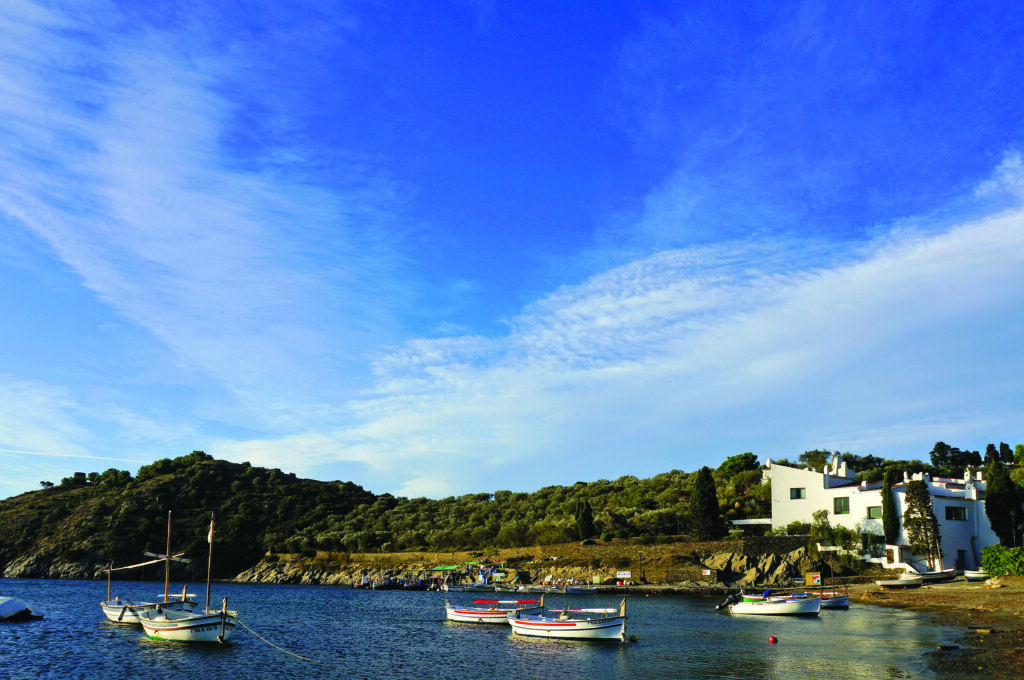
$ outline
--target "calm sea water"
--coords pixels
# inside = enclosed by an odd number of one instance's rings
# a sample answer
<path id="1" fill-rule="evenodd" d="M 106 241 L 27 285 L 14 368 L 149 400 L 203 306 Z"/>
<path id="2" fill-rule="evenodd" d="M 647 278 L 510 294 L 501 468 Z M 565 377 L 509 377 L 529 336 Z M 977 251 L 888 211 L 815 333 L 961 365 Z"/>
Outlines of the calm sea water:
<path id="1" fill-rule="evenodd" d="M 139 628 L 107 623 L 97 605 L 106 595 L 106 582 L 0 579 L 0 594 L 18 596 L 45 611 L 44 621 L 0 625 L 0 677 L 12 680 L 187 677 L 231 679 L 309 678 L 436 679 L 467 680 L 570 678 L 659 680 L 681 678 L 791 679 L 856 678 L 860 680 L 931 677 L 921 654 L 953 639 L 957 631 L 933 625 L 922 615 L 854 604 L 849 611 L 828 612 L 811 619 L 733 617 L 714 611 L 721 598 L 690 598 L 674 596 L 632 596 L 627 600 L 628 634 L 638 638 L 629 644 L 552 641 L 516 637 L 507 627 L 455 624 L 444 621 L 444 594 L 425 592 L 367 591 L 327 587 L 214 584 L 214 601 L 226 596 L 242 621 L 273 644 L 316 661 L 303 661 L 278 650 L 238 627 L 227 645 L 191 645 L 147 640 Z M 115 583 L 114 593 L 134 599 L 155 599 L 162 591 L 162 583 Z M 619 603 L 616 596 L 547 596 L 547 605 L 600 606 Z M 451 594 L 452 601 L 466 603 L 480 594 Z M 203 587 L 197 584 L 189 588 L 201 593 Z"/>

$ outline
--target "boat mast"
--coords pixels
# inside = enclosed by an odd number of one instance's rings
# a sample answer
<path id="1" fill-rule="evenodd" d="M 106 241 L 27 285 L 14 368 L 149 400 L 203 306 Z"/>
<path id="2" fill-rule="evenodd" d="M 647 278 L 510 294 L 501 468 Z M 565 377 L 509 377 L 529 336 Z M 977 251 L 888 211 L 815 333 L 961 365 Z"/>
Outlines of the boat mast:
<path id="1" fill-rule="evenodd" d="M 171 510 L 168 511 L 167 538 L 165 556 L 165 580 L 164 603 L 169 603 L 169 580 L 171 560 L 170 539 L 171 541 Z"/>
<path id="2" fill-rule="evenodd" d="M 208 536 L 209 549 L 208 554 L 207 581 L 206 588 L 205 609 L 205 613 L 209 614 L 210 591 L 212 559 L 212 545 L 214 521 L 214 513 L 211 511 L 211 517 L 210 528 Z M 223 629 L 221 634 L 223 635 Z"/>

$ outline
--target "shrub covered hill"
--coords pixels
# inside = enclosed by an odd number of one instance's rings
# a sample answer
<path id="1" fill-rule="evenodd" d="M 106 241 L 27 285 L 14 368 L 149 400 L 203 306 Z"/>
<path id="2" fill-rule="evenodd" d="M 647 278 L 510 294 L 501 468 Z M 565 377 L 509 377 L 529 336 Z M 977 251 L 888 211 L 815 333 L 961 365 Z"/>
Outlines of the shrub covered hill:
<path id="1" fill-rule="evenodd" d="M 211 511 L 216 519 L 213 577 L 227 579 L 255 565 L 266 553 L 433 551 L 445 551 L 550 544 L 601 536 L 607 538 L 679 534 L 688 528 L 688 510 L 698 474 L 673 471 L 642 480 L 632 476 L 566 486 L 548 486 L 530 494 L 500 491 L 451 497 L 439 500 L 376 495 L 351 482 L 305 480 L 283 471 L 217 460 L 199 450 L 175 459 L 162 459 L 139 469 L 137 476 L 114 469 L 101 473 L 77 473 L 56 485 L 42 482 L 44 488 L 0 501 L 0 575 L 9 577 L 100 578 L 105 567 L 141 563 L 144 552 L 164 553 L 167 513 L 173 513 L 171 549 L 193 558 L 192 575 L 205 575 L 206 536 Z M 756 457 L 750 453 L 732 457 L 711 473 L 723 517 L 765 516 L 769 497 Z"/>
<path id="2" fill-rule="evenodd" d="M 762 481 L 761 464 L 752 452 L 731 456 L 714 470 L 705 467 L 692 473 L 675 470 L 644 479 L 631 476 L 543 488 L 531 493 L 503 490 L 438 499 L 379 496 L 351 482 L 306 480 L 281 471 L 216 460 L 200 450 L 175 459 L 162 459 L 139 469 L 137 476 L 118 470 L 74 474 L 57 485 L 41 481 L 41 489 L 0 501 L 0 577 L 99 578 L 106 567 L 141 563 L 144 552 L 164 553 L 168 512 L 173 513 L 172 552 L 185 552 L 194 562 L 180 577 L 205 577 L 206 536 L 211 512 L 217 517 L 213 577 L 230 578 L 256 565 L 267 553 L 313 554 L 317 551 L 337 553 L 484 551 L 566 543 L 590 538 L 651 540 L 660 536 L 681 536 L 700 541 L 722 537 L 727 520 L 770 516 L 770 487 Z M 884 469 L 951 473 L 983 461 L 979 452 L 964 452 L 939 442 L 931 453 L 932 464 L 843 455 L 867 479 L 880 478 Z M 1024 459 L 1024 445 L 1015 452 L 1003 444 L 986 452 L 984 461 Z M 819 469 L 832 454 L 823 450 L 806 451 L 795 464 Z M 1017 468 L 1013 482 L 1021 485 L 1023 472 Z M 159 566 L 146 573 L 155 577 Z"/>

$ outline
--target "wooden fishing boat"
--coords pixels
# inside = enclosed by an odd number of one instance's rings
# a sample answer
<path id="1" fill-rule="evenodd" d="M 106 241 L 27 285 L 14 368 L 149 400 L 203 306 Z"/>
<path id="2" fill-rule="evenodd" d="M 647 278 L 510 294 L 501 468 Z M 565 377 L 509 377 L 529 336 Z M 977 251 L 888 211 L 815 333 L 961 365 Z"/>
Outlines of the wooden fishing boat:
<path id="1" fill-rule="evenodd" d="M 158 609 L 141 612 L 139 618 L 147 637 L 155 639 L 189 642 L 223 642 L 228 639 L 236 625 L 237 612 L 227 610 L 225 597 L 220 611 L 199 613 Z"/>
<path id="2" fill-rule="evenodd" d="M 509 614 L 508 621 L 514 633 L 523 636 L 557 639 L 584 640 L 616 640 L 624 643 L 626 631 L 625 597 L 617 609 L 559 609 L 551 610 L 556 616 L 525 613 Z"/>
<path id="3" fill-rule="evenodd" d="M 874 583 L 884 590 L 909 589 L 921 587 L 923 580 L 920 575 L 901 574 L 899 578 L 895 579 L 877 580 Z"/>
<path id="4" fill-rule="evenodd" d="M 214 524 L 212 513 L 208 537 L 209 551 L 207 570 L 206 601 L 203 613 L 168 610 L 160 606 L 152 610 L 147 610 L 139 613 L 139 620 L 147 637 L 154 639 L 169 640 L 185 642 L 214 642 L 223 643 L 228 639 L 237 623 L 237 612 L 227 610 L 227 599 L 223 598 L 221 610 L 213 613 L 209 610 Z"/>
<path id="5" fill-rule="evenodd" d="M 956 576 L 956 569 L 954 568 L 925 572 L 918 572 L 922 579 L 923 584 L 946 582 L 954 580 Z"/>
<path id="6" fill-rule="evenodd" d="M 842 592 L 836 589 L 829 591 L 822 591 L 818 594 L 822 597 L 821 606 L 824 609 L 850 609 L 848 589 L 846 589 Z"/>
<path id="7" fill-rule="evenodd" d="M 983 569 L 979 570 L 964 570 L 964 576 L 967 582 L 982 582 L 988 580 L 990 577 L 988 573 Z"/>
<path id="8" fill-rule="evenodd" d="M 465 623 L 508 624 L 508 615 L 520 612 L 536 612 L 543 611 L 543 598 L 539 600 L 496 600 L 482 599 L 474 600 L 473 604 L 478 606 L 461 607 L 445 602 L 446 620 Z"/>
<path id="9" fill-rule="evenodd" d="M 724 604 L 717 606 L 719 610 L 725 609 L 728 613 L 742 615 L 777 615 L 800 616 L 817 616 L 820 611 L 822 599 L 816 596 L 784 596 L 776 598 L 770 597 L 761 600 L 747 601 L 737 595 L 731 595 Z"/>
<path id="10" fill-rule="evenodd" d="M 180 596 L 169 594 L 170 562 L 190 563 L 191 560 L 181 557 L 184 553 L 171 554 L 170 548 L 171 522 L 171 512 L 168 512 L 167 535 L 167 546 L 166 553 L 162 555 L 150 553 L 145 554 L 156 559 L 132 565 L 116 568 L 112 566 L 105 570 L 108 575 L 107 599 L 100 602 L 101 611 L 109 621 L 121 624 L 140 624 L 139 614 L 143 612 L 155 610 L 159 607 L 164 610 L 189 612 L 194 610 L 197 603 L 187 592 L 187 586 L 185 586 Z M 165 564 L 165 588 L 162 600 L 154 602 L 134 602 L 129 599 L 111 596 L 112 584 L 112 572 L 138 568 L 161 562 Z"/>

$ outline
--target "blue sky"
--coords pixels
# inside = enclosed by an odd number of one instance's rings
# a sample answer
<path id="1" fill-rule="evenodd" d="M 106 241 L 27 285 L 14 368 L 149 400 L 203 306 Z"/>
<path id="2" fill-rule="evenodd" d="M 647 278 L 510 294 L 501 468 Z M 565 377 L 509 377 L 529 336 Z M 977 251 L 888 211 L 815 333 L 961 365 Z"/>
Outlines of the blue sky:
<path id="1" fill-rule="evenodd" d="M 937 440 L 970 449 L 1024 439 L 1024 8 L 1006 3 L 444 2 L 132 2 L 7 0 L 0 13 L 0 498 L 79 472 L 129 468 L 195 450 L 320 479 L 349 479 L 379 493 L 434 497 L 717 466 L 728 455 L 752 451 L 764 461 L 818 448 L 923 459 Z"/>

